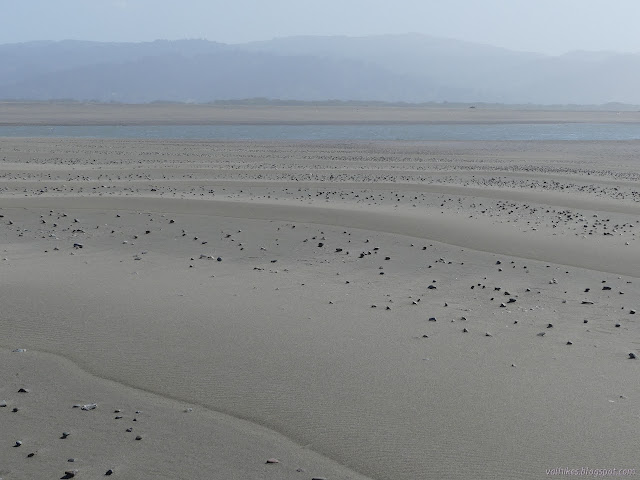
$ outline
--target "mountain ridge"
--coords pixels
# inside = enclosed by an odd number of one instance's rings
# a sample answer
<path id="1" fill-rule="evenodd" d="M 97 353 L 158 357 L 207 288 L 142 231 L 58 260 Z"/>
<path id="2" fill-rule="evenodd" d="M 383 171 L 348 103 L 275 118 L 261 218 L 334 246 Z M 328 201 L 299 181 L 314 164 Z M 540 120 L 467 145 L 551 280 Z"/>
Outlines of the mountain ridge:
<path id="1" fill-rule="evenodd" d="M 39 41 L 0 45 L 0 100 L 69 100 L 138 103 L 158 101 L 207 102 L 260 97 L 271 99 L 310 101 L 337 100 L 422 103 L 427 102 L 475 102 L 517 104 L 571 104 L 640 103 L 640 93 L 636 87 L 640 76 L 640 54 L 575 51 L 556 56 L 510 50 L 500 47 L 414 33 L 356 37 L 340 36 L 324 37 L 308 35 L 237 44 L 227 44 L 200 39 L 162 40 L 143 42 Z"/>

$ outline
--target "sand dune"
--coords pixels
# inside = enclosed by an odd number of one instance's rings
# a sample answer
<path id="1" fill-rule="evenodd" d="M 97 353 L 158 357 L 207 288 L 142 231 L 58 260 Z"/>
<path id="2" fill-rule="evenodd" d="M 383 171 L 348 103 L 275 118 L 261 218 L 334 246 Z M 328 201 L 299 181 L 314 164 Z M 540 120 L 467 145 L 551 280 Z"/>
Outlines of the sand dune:
<path id="1" fill-rule="evenodd" d="M 638 355 L 639 176 L 634 143 L 369 143 L 365 144 L 3 139 L 0 148 L 1 341 L 0 345 L 0 432 L 0 478 L 49 478 L 77 468 L 79 478 L 100 478 L 111 468 L 115 478 L 455 479 L 548 478 L 548 468 L 637 469 L 638 385 Z M 97 402 L 95 411 L 72 407 Z"/>

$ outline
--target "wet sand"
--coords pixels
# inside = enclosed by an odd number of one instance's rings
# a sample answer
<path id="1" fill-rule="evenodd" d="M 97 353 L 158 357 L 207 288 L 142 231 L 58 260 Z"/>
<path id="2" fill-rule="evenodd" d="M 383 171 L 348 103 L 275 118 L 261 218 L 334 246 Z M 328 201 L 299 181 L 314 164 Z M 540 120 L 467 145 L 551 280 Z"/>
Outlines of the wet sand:
<path id="1" fill-rule="evenodd" d="M 465 106 L 452 107 L 440 106 L 337 106 L 323 105 L 285 106 L 181 104 L 124 104 L 20 102 L 0 102 L 0 125 L 217 125 L 302 125 L 325 124 L 335 125 L 348 124 L 506 124 L 521 123 L 538 124 L 561 123 L 640 123 L 640 111 L 572 111 L 552 109 L 513 109 L 494 106 L 480 106 L 472 108 Z"/>
<path id="2" fill-rule="evenodd" d="M 1 479 L 59 478 L 76 469 L 78 478 L 101 478 L 111 468 L 112 478 L 411 479 L 548 478 L 547 468 L 637 468 L 638 398 L 638 330 L 640 243 L 640 142 L 427 142 L 423 143 L 235 142 L 5 138 L 0 141 L 0 399 Z"/>

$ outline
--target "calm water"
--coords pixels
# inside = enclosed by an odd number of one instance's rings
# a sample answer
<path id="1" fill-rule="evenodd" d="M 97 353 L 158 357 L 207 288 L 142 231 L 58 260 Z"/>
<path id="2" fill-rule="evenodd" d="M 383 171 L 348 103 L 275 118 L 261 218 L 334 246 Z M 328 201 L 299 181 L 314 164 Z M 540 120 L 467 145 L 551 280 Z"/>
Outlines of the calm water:
<path id="1" fill-rule="evenodd" d="M 175 125 L 153 126 L 0 126 L 0 137 L 68 137 L 157 139 L 161 138 L 182 139 L 253 140 L 406 140 L 410 141 L 429 140 L 631 140 L 640 139 L 640 124 L 511 124 L 491 125 L 463 124 L 461 125 L 293 125 Z"/>

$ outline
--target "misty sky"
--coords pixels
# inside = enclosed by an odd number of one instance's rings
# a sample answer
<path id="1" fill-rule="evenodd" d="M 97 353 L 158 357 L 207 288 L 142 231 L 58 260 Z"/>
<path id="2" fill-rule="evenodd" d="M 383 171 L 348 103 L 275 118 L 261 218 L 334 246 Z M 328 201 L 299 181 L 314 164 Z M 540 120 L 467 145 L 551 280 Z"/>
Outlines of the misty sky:
<path id="1" fill-rule="evenodd" d="M 148 41 L 156 39 L 204 38 L 210 40 L 233 43 L 295 35 L 343 35 L 358 36 L 374 34 L 414 32 L 484 43 L 513 49 L 553 54 L 559 54 L 574 50 L 609 50 L 640 53 L 640 0 L 177 0 L 0 0 L 0 43 L 11 43 L 35 40 L 53 40 L 72 39 L 106 41 Z"/>

